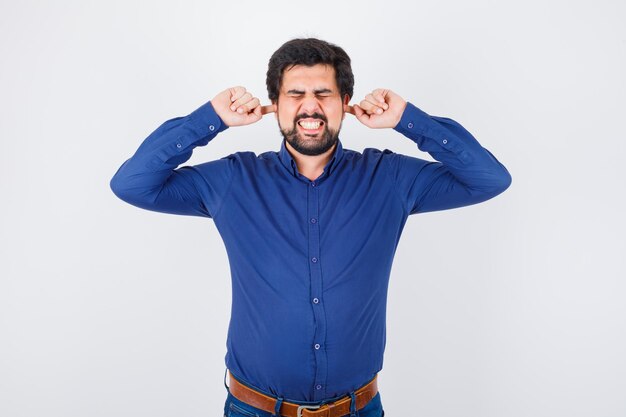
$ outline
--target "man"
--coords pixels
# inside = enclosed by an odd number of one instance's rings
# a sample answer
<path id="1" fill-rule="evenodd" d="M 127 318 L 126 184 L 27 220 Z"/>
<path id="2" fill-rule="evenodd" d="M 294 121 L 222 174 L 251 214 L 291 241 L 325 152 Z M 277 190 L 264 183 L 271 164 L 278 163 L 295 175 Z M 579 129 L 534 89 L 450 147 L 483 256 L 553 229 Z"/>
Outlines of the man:
<path id="1" fill-rule="evenodd" d="M 431 116 L 389 89 L 376 89 L 351 107 L 354 80 L 348 55 L 339 47 L 316 38 L 289 40 L 270 58 L 266 80 L 271 105 L 262 106 L 260 100 L 240 86 L 226 89 L 188 115 L 167 120 L 146 138 L 134 155 L 123 163 L 111 180 L 111 188 L 120 199 L 138 207 L 159 212 L 212 218 L 226 246 L 232 274 L 232 308 L 225 360 L 230 382 L 223 414 L 229 416 L 314 416 L 325 417 L 385 415 L 375 378 L 383 363 L 387 287 L 394 254 L 408 215 L 471 205 L 493 198 L 509 187 L 512 178 L 506 168 L 458 123 L 450 118 Z M 204 146 L 227 128 L 254 123 L 273 112 L 283 137 L 280 150 L 261 153 L 240 152 L 193 166 L 177 167 L 189 159 L 195 146 Z M 347 112 L 369 128 L 392 128 L 416 143 L 417 147 L 437 160 L 431 161 L 369 147 L 360 152 L 344 149 L 338 135 Z"/>

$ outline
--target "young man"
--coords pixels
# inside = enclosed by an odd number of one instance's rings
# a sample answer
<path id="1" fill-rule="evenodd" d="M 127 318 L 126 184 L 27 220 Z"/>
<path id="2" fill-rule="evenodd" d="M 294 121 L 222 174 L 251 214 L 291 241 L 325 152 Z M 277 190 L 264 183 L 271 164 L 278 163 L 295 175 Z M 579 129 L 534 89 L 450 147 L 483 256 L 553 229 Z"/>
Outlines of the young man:
<path id="1" fill-rule="evenodd" d="M 112 190 L 121 199 L 140 208 L 167 213 L 212 218 L 225 244 L 231 266 L 233 297 L 225 363 L 230 375 L 224 414 L 230 416 L 302 416 L 337 417 L 367 413 L 371 417 L 385 414 L 375 379 L 383 364 L 387 286 L 394 253 L 407 218 L 412 214 L 455 208 L 483 202 L 505 191 L 512 181 L 508 170 L 461 125 L 450 118 L 431 116 L 388 89 L 375 89 L 358 104 L 350 106 L 354 82 L 349 56 L 339 47 L 316 38 L 289 40 L 271 56 L 267 73 L 267 87 L 271 104 L 265 106 L 242 86 L 226 89 L 188 115 L 167 120 L 148 136 L 133 156 L 124 162 L 110 182 Z M 178 167 L 190 158 L 195 147 L 206 145 L 227 128 L 255 123 L 268 113 L 274 113 L 283 138 L 280 150 L 257 154 L 243 151 L 197 165 Z M 430 161 L 369 147 L 360 152 L 344 149 L 338 135 L 347 112 L 369 128 L 393 128 L 437 160 Z"/>

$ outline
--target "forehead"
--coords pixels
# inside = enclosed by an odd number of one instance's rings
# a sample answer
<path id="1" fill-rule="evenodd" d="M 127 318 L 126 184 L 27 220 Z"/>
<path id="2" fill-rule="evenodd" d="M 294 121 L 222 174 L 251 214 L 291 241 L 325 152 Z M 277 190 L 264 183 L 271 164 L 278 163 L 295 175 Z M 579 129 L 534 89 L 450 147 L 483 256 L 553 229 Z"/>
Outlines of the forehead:
<path id="1" fill-rule="evenodd" d="M 291 68 L 285 70 L 283 73 L 281 90 L 286 91 L 293 88 L 305 89 L 322 88 L 334 89 L 336 87 L 335 70 L 332 65 L 322 64 L 317 64 L 312 66 L 296 65 Z"/>

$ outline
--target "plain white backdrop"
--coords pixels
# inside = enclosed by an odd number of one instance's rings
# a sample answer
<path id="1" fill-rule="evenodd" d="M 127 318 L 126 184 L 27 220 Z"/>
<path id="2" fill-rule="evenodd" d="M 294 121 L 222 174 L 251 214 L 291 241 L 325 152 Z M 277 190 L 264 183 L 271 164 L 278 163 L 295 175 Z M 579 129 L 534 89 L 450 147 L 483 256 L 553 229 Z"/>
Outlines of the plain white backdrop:
<path id="1" fill-rule="evenodd" d="M 431 115 L 450 117 L 463 125 L 511 171 L 513 185 L 500 196 L 475 206 L 410 216 L 397 251 L 389 288 L 385 364 L 378 380 L 386 416 L 471 417 L 626 416 L 626 385 L 625 150 L 626 6 L 620 1 L 430 1 L 329 2 L 189 1 L 1 1 L 0 7 L 0 413 L 2 417 L 221 416 L 226 394 L 223 381 L 231 292 L 228 259 L 213 220 L 148 212 L 122 202 L 109 189 L 110 178 L 148 135 L 167 119 L 186 115 L 227 87 L 243 85 L 268 105 L 265 77 L 269 57 L 284 41 L 312 35 L 342 46 L 352 58 L 356 83 L 353 104 L 377 87 L 390 88 Z M 228 129 L 205 147 L 197 148 L 187 164 L 196 164 L 242 150 L 279 150 L 281 137 L 273 115 L 247 127 Z M 346 149 L 375 147 L 432 160 L 408 139 L 393 130 L 370 130 L 347 114 L 340 136 Z"/>

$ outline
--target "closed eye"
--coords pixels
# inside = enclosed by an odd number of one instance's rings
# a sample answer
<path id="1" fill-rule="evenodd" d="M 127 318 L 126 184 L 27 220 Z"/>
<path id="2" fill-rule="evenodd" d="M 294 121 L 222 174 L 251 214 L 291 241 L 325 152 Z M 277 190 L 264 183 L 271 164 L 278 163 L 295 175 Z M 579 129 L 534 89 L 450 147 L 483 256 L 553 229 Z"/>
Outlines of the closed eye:
<path id="1" fill-rule="evenodd" d="M 319 98 L 325 98 L 332 97 L 332 95 L 328 94 L 320 94 L 316 96 Z M 303 94 L 290 94 L 289 97 L 298 98 L 304 97 L 303 96 Z"/>

